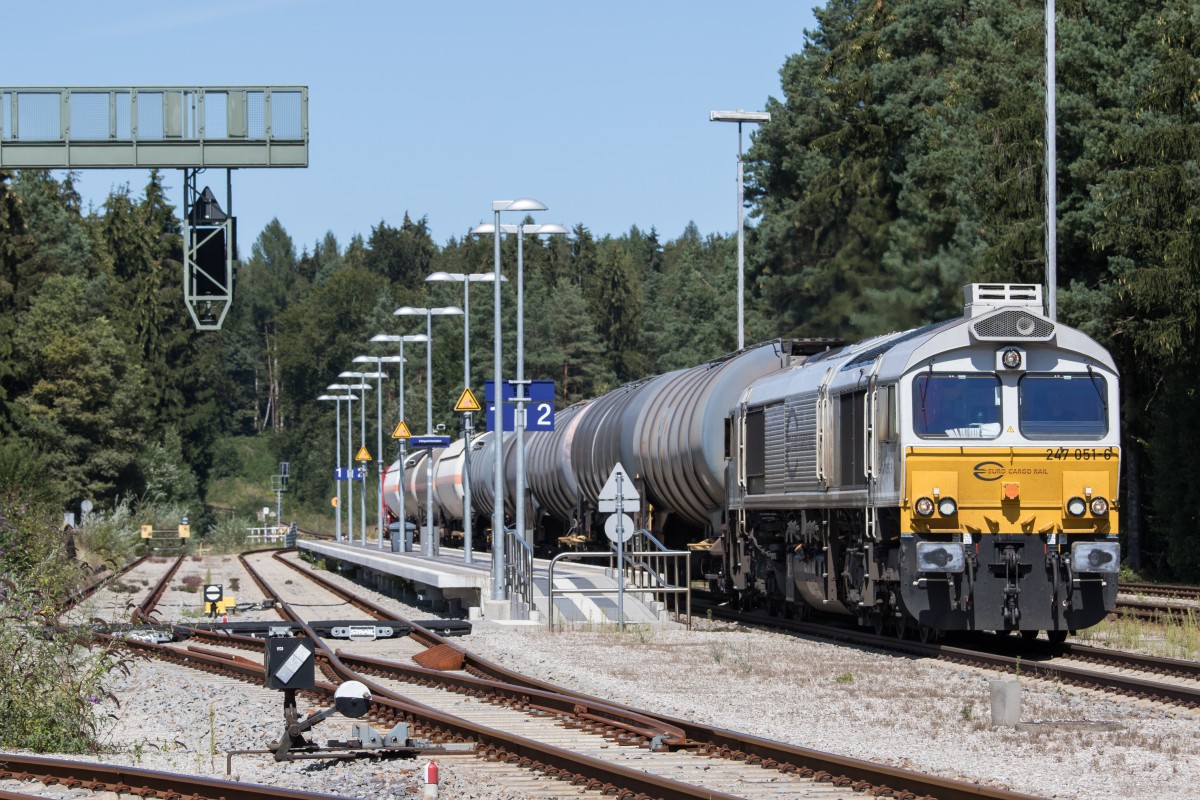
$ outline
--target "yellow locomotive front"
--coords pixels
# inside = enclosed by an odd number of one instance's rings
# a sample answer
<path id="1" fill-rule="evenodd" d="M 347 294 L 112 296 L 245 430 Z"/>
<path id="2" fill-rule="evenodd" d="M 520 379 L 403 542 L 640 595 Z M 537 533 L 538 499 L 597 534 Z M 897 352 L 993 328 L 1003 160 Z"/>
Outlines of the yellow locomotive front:
<path id="1" fill-rule="evenodd" d="M 941 630 L 1047 631 L 1053 640 L 1100 621 L 1115 604 L 1119 558 L 1118 527 L 1119 433 L 1116 413 L 1117 381 L 1112 366 L 1085 353 L 1064 351 L 1061 341 L 1027 349 L 1009 347 L 995 350 L 996 370 L 928 369 L 911 373 L 911 437 L 904 450 L 902 499 L 900 508 L 902 599 L 906 611 L 923 625 Z"/>

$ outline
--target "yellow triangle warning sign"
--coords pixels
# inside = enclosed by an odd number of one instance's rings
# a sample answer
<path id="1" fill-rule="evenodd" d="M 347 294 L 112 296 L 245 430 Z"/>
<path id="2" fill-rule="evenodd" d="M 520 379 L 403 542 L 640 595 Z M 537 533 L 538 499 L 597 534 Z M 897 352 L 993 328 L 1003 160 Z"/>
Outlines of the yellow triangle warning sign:
<path id="1" fill-rule="evenodd" d="M 408 427 L 404 421 L 400 421 L 391 435 L 391 438 L 396 439 L 406 439 L 411 438 L 411 433 Z"/>
<path id="2" fill-rule="evenodd" d="M 362 446 L 356 455 L 355 458 L 356 461 L 365 462 L 369 462 L 371 459 L 370 453 L 365 446 Z"/>
<path id="3" fill-rule="evenodd" d="M 482 410 L 481 405 L 468 386 L 463 391 L 453 411 L 462 413 L 469 412 L 477 412 Z"/>

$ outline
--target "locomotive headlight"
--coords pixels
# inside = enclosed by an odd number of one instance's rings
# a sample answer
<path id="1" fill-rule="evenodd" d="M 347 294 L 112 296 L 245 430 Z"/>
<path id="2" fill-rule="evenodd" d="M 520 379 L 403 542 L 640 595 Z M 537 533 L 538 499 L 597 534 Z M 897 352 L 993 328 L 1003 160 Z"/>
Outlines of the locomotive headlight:
<path id="1" fill-rule="evenodd" d="M 1070 516 L 1077 517 L 1082 517 L 1088 507 L 1083 498 L 1076 496 L 1069 499 L 1066 506 L 1067 512 Z"/>
<path id="2" fill-rule="evenodd" d="M 1091 511 L 1093 515 L 1098 517 L 1106 515 L 1109 509 L 1109 503 L 1104 497 L 1094 497 L 1090 504 Z"/>
<path id="3" fill-rule="evenodd" d="M 1011 370 L 1017 369 L 1021 366 L 1022 360 L 1022 355 L 1019 349 L 1013 348 L 1008 348 L 1003 351 L 1001 359 L 1004 367 Z"/>
<path id="4" fill-rule="evenodd" d="M 945 517 L 953 516 L 957 511 L 957 506 L 956 502 L 953 498 L 945 497 L 939 500 L 937 505 L 939 513 Z"/>
<path id="5" fill-rule="evenodd" d="M 917 499 L 914 505 L 914 508 L 918 516 L 925 517 L 930 517 L 934 511 L 934 503 L 929 497 L 922 497 Z"/>

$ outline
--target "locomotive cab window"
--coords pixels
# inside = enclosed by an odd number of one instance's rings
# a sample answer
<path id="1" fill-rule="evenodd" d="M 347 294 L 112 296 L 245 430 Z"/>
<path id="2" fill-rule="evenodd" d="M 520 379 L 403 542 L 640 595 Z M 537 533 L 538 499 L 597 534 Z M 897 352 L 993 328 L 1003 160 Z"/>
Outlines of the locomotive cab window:
<path id="1" fill-rule="evenodd" d="M 1021 434 L 1029 438 L 1048 438 L 1075 437 L 1092 438 L 1105 435 L 1108 431 L 1107 410 L 1107 386 L 1104 377 L 1095 373 L 1075 374 L 1030 374 L 1023 375 L 1019 383 L 1019 421 Z"/>
<path id="2" fill-rule="evenodd" d="M 915 432 L 923 437 L 966 438 L 994 439 L 1000 435 L 1002 428 L 1001 385 L 998 376 L 988 373 L 958 374 L 929 372 L 917 375 L 913 382 L 913 415 Z"/>

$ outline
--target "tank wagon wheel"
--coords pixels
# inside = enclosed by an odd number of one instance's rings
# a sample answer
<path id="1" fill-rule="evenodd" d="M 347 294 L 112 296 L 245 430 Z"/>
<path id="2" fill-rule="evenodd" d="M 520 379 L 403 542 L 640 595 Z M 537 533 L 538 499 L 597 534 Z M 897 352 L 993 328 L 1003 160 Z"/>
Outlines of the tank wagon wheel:
<path id="1" fill-rule="evenodd" d="M 1036 640 L 1040 632 L 1036 630 L 1023 630 L 1019 632 L 1021 636 L 1025 641 L 1031 641 Z"/>
<path id="2" fill-rule="evenodd" d="M 871 621 L 870 619 L 871 628 L 875 635 L 883 635 L 887 627 L 885 615 L 881 612 L 876 612 L 871 615 Z"/>
<path id="3" fill-rule="evenodd" d="M 797 607 L 795 603 L 791 601 L 784 601 L 782 612 L 784 619 L 791 620 L 795 618 L 797 613 Z"/>
<path id="4" fill-rule="evenodd" d="M 895 618 L 893 627 L 896 638 L 900 640 L 905 640 L 909 638 L 910 630 L 909 619 L 902 615 Z"/>
<path id="5" fill-rule="evenodd" d="M 1056 644 L 1061 644 L 1065 642 L 1068 636 L 1068 631 L 1055 630 L 1057 631 L 1047 631 L 1047 635 L 1050 642 Z"/>
<path id="6" fill-rule="evenodd" d="M 917 627 L 917 636 L 922 643 L 930 644 L 934 643 L 940 639 L 940 631 L 930 626 L 918 622 Z"/>

